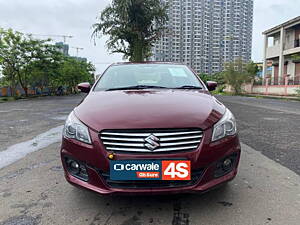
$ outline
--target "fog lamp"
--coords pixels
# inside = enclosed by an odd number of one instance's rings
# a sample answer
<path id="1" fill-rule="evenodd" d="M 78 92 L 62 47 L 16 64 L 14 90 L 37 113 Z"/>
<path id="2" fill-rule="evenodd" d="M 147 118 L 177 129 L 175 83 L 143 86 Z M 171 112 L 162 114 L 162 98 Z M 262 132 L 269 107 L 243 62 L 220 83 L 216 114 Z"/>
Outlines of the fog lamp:
<path id="1" fill-rule="evenodd" d="M 86 167 L 84 163 L 82 162 L 77 161 L 67 157 L 65 157 L 67 169 L 71 175 L 72 175 L 82 180 L 87 181 L 88 179 L 88 175 Z"/>
<path id="2" fill-rule="evenodd" d="M 237 162 L 237 153 L 234 153 L 220 160 L 216 163 L 216 167 L 214 175 L 217 178 L 225 175 L 231 172 L 234 168 Z"/>
<path id="3" fill-rule="evenodd" d="M 229 158 L 225 159 L 223 162 L 223 166 L 226 168 L 231 166 L 232 162 L 233 161 Z"/>
<path id="4" fill-rule="evenodd" d="M 79 164 L 75 161 L 72 161 L 70 165 L 72 168 L 77 169 L 79 168 Z"/>
<path id="5" fill-rule="evenodd" d="M 71 159 L 70 158 L 67 162 L 68 167 L 70 168 L 70 172 L 74 174 L 78 174 L 80 171 L 79 167 L 80 167 L 79 163 L 78 163 L 75 161 Z"/>

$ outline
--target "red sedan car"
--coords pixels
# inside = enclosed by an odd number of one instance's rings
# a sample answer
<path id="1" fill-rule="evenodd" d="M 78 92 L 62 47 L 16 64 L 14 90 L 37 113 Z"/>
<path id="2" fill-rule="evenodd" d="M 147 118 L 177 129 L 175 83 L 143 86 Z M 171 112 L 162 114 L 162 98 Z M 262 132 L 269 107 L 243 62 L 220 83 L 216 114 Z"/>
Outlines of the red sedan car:
<path id="1" fill-rule="evenodd" d="M 209 93 L 218 85 L 214 82 L 203 83 L 194 72 L 185 65 L 170 63 L 121 63 L 111 65 L 96 82 L 92 87 L 87 83 L 78 84 L 78 89 L 89 94 L 71 113 L 68 117 L 65 124 L 61 149 L 61 157 L 67 181 L 72 184 L 103 194 L 163 194 L 187 192 L 203 192 L 229 181 L 236 177 L 240 154 L 240 145 L 237 133 L 235 118 L 226 107 Z"/>

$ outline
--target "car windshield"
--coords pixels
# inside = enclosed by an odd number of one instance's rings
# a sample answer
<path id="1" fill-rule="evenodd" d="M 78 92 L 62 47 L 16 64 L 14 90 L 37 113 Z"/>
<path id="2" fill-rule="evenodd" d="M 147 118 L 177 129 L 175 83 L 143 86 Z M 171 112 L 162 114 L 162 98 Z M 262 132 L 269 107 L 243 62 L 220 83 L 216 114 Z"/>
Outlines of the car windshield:
<path id="1" fill-rule="evenodd" d="M 93 90 L 98 91 L 108 90 L 129 89 L 136 89 L 159 88 L 167 88 L 200 89 L 204 89 L 201 83 L 194 74 L 187 66 L 183 65 L 161 64 L 131 64 L 127 65 L 116 65 L 109 67 L 100 79 Z"/>

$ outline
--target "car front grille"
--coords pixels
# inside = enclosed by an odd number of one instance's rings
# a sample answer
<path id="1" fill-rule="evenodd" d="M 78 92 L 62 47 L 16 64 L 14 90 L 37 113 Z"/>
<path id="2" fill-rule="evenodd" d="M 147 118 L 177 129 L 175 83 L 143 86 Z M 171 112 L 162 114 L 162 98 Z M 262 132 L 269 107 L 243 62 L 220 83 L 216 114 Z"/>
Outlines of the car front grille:
<path id="1" fill-rule="evenodd" d="M 130 152 L 157 153 L 179 151 L 191 151 L 196 149 L 199 145 L 201 141 L 203 136 L 203 132 L 199 129 L 139 129 L 137 130 L 103 130 L 100 134 L 100 138 L 104 145 L 107 151 L 113 151 Z"/>
<path id="2" fill-rule="evenodd" d="M 204 171 L 203 169 L 198 169 L 200 170 L 193 170 L 191 176 L 191 180 L 187 181 L 173 180 L 175 181 L 159 180 L 136 180 L 128 181 L 120 180 L 122 181 L 112 180 L 110 178 L 109 173 L 104 173 L 100 171 L 99 172 L 99 173 L 105 181 L 108 186 L 112 188 L 120 188 L 129 189 L 133 188 L 135 189 L 160 188 L 170 188 L 183 187 L 196 185 L 201 179 Z"/>

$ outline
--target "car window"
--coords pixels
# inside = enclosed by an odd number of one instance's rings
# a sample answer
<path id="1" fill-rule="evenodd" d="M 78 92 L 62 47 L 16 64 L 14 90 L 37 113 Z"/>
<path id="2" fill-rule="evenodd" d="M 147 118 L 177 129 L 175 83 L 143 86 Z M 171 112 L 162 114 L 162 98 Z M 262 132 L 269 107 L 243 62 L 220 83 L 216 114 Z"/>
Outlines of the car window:
<path id="1" fill-rule="evenodd" d="M 110 89 L 117 88 L 123 88 L 142 85 L 149 86 L 153 86 L 169 88 L 176 88 L 184 86 L 192 86 L 196 87 L 203 88 L 203 86 L 193 73 L 187 66 L 183 65 L 152 64 L 134 64 L 132 65 L 115 65 L 108 68 L 96 85 L 94 90 L 97 91 Z"/>

